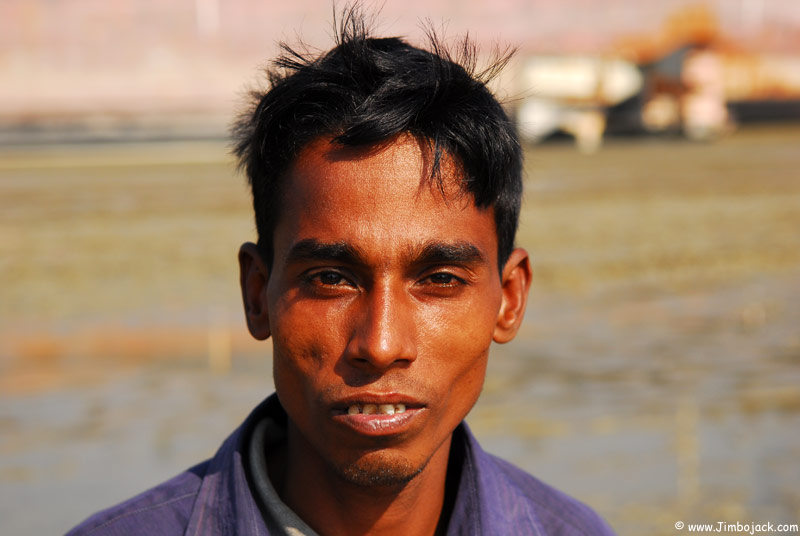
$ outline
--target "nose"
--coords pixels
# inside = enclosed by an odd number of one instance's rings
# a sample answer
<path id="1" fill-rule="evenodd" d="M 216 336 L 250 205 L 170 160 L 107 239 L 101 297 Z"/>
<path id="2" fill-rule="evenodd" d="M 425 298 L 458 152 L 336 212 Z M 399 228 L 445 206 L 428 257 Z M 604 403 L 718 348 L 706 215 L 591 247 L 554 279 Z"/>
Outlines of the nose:
<path id="1" fill-rule="evenodd" d="M 400 289 L 393 289 L 388 285 L 374 287 L 362 297 L 361 310 L 357 316 L 357 321 L 346 350 L 347 359 L 353 366 L 373 372 L 380 371 L 399 366 L 407 366 L 416 359 L 417 351 L 413 310 L 410 298 Z"/>

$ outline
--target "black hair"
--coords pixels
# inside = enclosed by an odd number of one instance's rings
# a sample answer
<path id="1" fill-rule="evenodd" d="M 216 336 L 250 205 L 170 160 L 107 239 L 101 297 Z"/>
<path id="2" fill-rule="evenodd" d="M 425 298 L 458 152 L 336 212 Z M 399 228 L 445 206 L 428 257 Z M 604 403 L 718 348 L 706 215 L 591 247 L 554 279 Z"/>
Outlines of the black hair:
<path id="1" fill-rule="evenodd" d="M 466 37 L 457 45 L 455 55 L 428 29 L 428 50 L 417 48 L 398 38 L 371 38 L 363 16 L 356 7 L 345 11 L 336 29 L 336 46 L 321 56 L 281 43 L 282 53 L 267 72 L 268 90 L 251 92 L 251 106 L 242 114 L 232 128 L 234 152 L 251 185 L 259 246 L 272 264 L 272 236 L 279 214 L 280 180 L 301 150 L 314 139 L 326 135 L 342 146 L 369 146 L 379 144 L 405 132 L 429 144 L 432 150 L 431 181 L 443 189 L 440 172 L 442 157 L 451 157 L 462 174 L 461 190 L 472 195 L 477 208 L 493 208 L 498 244 L 498 260 L 501 270 L 514 246 L 522 193 L 522 151 L 512 122 L 485 84 L 506 65 L 512 53 L 499 54 L 486 70 L 476 72 L 477 50 Z"/>

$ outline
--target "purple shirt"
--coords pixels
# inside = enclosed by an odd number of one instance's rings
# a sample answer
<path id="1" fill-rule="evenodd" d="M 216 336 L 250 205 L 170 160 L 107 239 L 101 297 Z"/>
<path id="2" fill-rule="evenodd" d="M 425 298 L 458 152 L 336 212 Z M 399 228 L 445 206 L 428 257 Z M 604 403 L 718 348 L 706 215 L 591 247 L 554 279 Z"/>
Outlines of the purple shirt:
<path id="1" fill-rule="evenodd" d="M 265 521 L 248 483 L 243 457 L 247 450 L 247 438 L 254 425 L 267 415 L 286 419 L 281 407 L 274 394 L 257 407 L 246 420 L 223 444 L 213 458 L 198 465 L 162 484 L 114 507 L 97 513 L 69 532 L 66 536 L 84 536 L 145 535 L 149 536 L 186 535 L 269 535 Z M 484 452 L 463 422 L 454 432 L 451 453 L 458 451 L 461 462 L 460 476 L 447 531 L 447 535 L 583 536 L 614 535 L 607 524 L 590 508 L 541 482 L 507 462 Z"/>

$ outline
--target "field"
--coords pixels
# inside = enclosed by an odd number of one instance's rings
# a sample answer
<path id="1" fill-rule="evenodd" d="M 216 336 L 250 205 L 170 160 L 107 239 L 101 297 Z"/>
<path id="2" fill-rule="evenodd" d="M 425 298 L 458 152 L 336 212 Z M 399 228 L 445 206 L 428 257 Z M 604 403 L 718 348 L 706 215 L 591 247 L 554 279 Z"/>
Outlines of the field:
<path id="1" fill-rule="evenodd" d="M 598 508 L 621 534 L 676 534 L 675 522 L 800 522 L 800 213 L 800 127 L 744 129 L 715 144 L 692 144 L 678 140 L 612 140 L 596 155 L 582 155 L 565 143 L 533 147 L 527 151 L 527 191 L 518 242 L 532 254 L 535 278 L 524 328 L 515 343 L 495 348 L 482 398 L 468 419 L 484 446 Z M 244 177 L 236 174 L 222 142 L 0 148 L 0 515 L 4 535 L 62 531 L 92 511 L 153 484 L 212 453 L 221 440 L 271 388 L 269 347 L 249 340 L 240 311 L 236 255 L 239 243 L 255 238 Z M 31 502 L 56 505 L 50 514 L 31 519 L 22 506 Z"/>

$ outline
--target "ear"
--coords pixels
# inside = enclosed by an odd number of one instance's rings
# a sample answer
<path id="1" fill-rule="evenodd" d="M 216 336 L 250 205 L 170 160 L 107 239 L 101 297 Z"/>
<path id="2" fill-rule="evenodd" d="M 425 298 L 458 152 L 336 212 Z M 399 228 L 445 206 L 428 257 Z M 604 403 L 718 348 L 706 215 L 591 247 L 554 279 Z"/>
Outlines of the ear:
<path id="1" fill-rule="evenodd" d="M 267 302 L 267 285 L 269 278 L 269 272 L 257 246 L 249 242 L 242 245 L 239 251 L 240 279 L 244 309 L 249 331 L 255 339 L 264 340 L 268 338 L 271 333 L 270 329 Z"/>
<path id="2" fill-rule="evenodd" d="M 510 255 L 502 271 L 502 300 L 493 336 L 493 340 L 498 343 L 506 343 L 513 339 L 519 329 L 525 312 L 532 275 L 529 257 L 526 251 L 521 248 L 516 248 Z"/>

